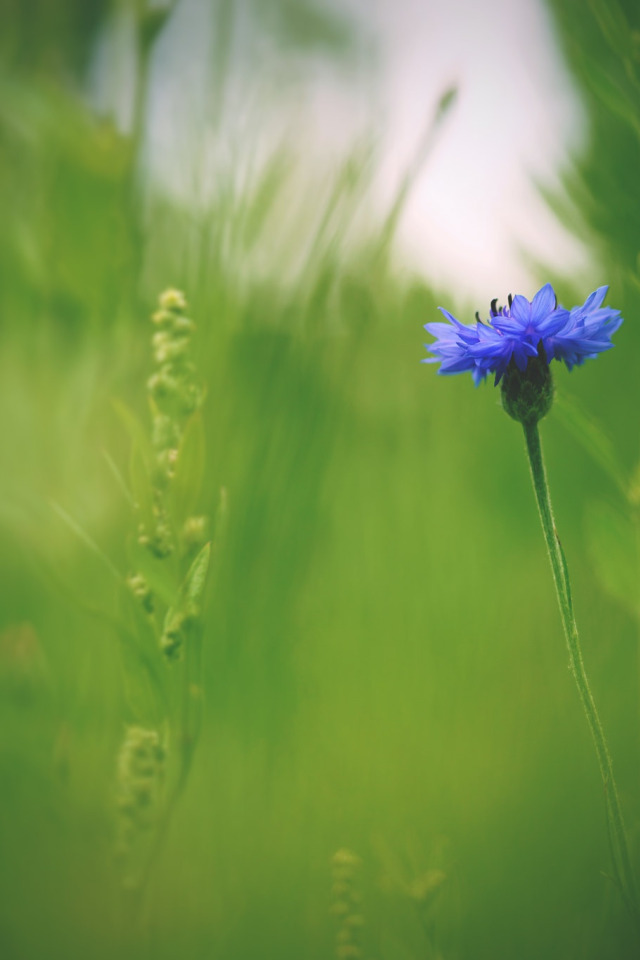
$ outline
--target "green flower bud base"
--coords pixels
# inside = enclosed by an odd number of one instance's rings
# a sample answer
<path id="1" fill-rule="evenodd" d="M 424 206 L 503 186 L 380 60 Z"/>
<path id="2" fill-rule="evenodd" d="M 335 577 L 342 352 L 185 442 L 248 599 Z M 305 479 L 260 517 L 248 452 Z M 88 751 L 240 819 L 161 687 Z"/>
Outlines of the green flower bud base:
<path id="1" fill-rule="evenodd" d="M 553 401 L 554 391 L 553 378 L 544 351 L 540 347 L 538 356 L 530 358 L 524 372 L 520 370 L 512 358 L 502 380 L 502 401 L 505 412 L 511 417 L 523 424 L 535 424 L 549 412 Z"/>

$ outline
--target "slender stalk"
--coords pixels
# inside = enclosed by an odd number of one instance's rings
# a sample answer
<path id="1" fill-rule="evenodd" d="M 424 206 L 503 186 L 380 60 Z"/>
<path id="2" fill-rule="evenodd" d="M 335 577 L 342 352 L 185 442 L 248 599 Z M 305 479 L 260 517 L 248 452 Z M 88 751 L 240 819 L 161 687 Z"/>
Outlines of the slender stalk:
<path id="1" fill-rule="evenodd" d="M 189 635 L 186 639 L 183 668 L 179 692 L 180 701 L 176 712 L 180 715 L 176 720 L 177 730 L 178 769 L 175 780 L 167 796 L 155 833 L 155 837 L 131 900 L 133 917 L 142 916 L 145 898 L 158 860 L 164 849 L 175 812 L 188 780 L 202 722 L 201 681 L 202 657 L 202 624 L 197 622 L 188 628 Z"/>
<path id="2" fill-rule="evenodd" d="M 563 627 L 569 653 L 570 665 L 587 718 L 594 743 L 603 782 L 614 871 L 623 896 L 639 928 L 640 916 L 637 888 L 610 754 L 585 670 L 576 622 L 573 610 L 568 569 L 559 537 L 555 526 L 537 422 L 528 421 L 523 424 L 534 489 L 554 579 Z"/>

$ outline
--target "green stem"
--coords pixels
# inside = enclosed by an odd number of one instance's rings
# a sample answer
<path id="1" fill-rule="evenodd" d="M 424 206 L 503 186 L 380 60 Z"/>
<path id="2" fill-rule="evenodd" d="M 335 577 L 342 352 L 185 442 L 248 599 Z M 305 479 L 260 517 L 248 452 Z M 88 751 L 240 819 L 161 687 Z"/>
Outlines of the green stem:
<path id="1" fill-rule="evenodd" d="M 594 743 L 604 787 L 614 869 L 624 898 L 637 923 L 640 917 L 636 882 L 630 858 L 628 842 L 610 755 L 601 723 L 586 674 L 572 603 L 568 569 L 559 537 L 555 526 L 537 422 L 523 423 L 533 484 L 554 579 L 564 632 L 569 654 L 570 665 L 587 718 Z"/>
<path id="2" fill-rule="evenodd" d="M 197 622 L 189 627 L 184 646 L 184 657 L 180 688 L 180 701 L 178 707 L 179 719 L 176 719 L 178 756 L 179 765 L 175 781 L 165 802 L 164 809 L 157 826 L 155 837 L 136 890 L 137 901 L 136 910 L 140 912 L 154 869 L 166 842 L 172 820 L 177 806 L 186 786 L 191 769 L 195 749 L 199 738 L 202 720 L 201 683 L 202 659 L 202 622 Z"/>

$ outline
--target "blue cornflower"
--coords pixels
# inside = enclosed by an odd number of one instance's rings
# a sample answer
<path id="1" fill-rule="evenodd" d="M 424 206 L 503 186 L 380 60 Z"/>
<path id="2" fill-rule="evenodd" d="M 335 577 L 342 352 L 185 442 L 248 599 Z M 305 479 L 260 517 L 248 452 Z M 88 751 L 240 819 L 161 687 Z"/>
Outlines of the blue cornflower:
<path id="1" fill-rule="evenodd" d="M 422 362 L 441 362 L 439 373 L 447 374 L 470 371 L 476 385 L 493 372 L 497 386 L 512 361 L 520 372 L 524 372 L 531 358 L 541 356 L 547 363 L 554 359 L 563 360 L 569 369 L 613 346 L 610 339 L 622 322 L 620 311 L 601 306 L 609 287 L 599 287 L 583 304 L 569 311 L 559 305 L 551 284 L 545 284 L 536 294 L 531 302 L 522 296 L 509 297 L 508 306 L 498 307 L 496 299 L 492 302 L 488 320 L 484 322 L 478 317 L 475 326 L 462 324 L 447 311 L 439 307 L 450 323 L 428 323 L 424 328 L 437 339 L 426 347 L 434 356 Z"/>

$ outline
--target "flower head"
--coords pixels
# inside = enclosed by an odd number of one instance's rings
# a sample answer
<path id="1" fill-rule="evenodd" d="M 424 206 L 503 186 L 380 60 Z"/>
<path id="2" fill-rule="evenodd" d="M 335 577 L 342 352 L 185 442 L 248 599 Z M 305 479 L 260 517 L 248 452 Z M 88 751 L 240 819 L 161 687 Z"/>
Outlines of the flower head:
<path id="1" fill-rule="evenodd" d="M 512 362 L 521 373 L 525 371 L 531 358 L 540 357 L 548 363 L 553 359 L 564 360 L 569 370 L 613 346 L 610 338 L 623 322 L 619 311 L 602 306 L 608 287 L 601 287 L 589 296 L 583 305 L 567 310 L 559 305 L 551 284 L 545 284 L 530 301 L 520 295 L 510 298 L 507 306 L 498 307 L 496 299 L 492 302 L 487 321 L 483 322 L 478 315 L 476 325 L 464 325 L 444 309 L 440 308 L 449 323 L 427 323 L 424 328 L 437 339 L 426 347 L 434 357 L 425 358 L 423 362 L 441 362 L 439 373 L 448 374 L 470 371 L 476 385 L 494 372 L 497 385 Z"/>

